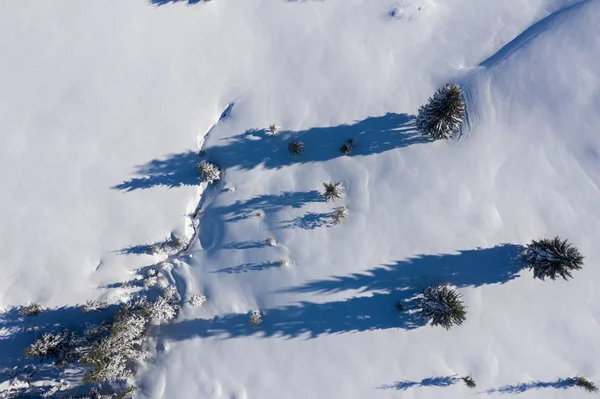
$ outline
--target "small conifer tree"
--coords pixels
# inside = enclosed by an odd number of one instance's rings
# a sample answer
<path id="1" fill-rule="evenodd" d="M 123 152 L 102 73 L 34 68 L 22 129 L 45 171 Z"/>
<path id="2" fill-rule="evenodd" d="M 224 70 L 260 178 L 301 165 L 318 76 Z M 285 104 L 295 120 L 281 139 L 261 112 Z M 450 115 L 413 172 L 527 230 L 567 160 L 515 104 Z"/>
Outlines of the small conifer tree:
<path id="1" fill-rule="evenodd" d="M 340 152 L 344 155 L 351 155 L 352 151 L 354 147 L 354 140 L 351 138 L 350 137 L 340 148 Z"/>
<path id="2" fill-rule="evenodd" d="M 554 281 L 558 277 L 562 277 L 565 281 L 572 277 L 571 272 L 582 268 L 584 258 L 577 249 L 566 240 L 562 240 L 558 237 L 550 239 L 533 240 L 524 250 L 521 255 L 522 263 L 528 268 L 533 270 L 534 277 L 543 280 L 547 277 Z"/>
<path id="3" fill-rule="evenodd" d="M 304 145 L 303 142 L 296 140 L 292 140 L 288 145 L 288 149 L 290 153 L 294 156 L 297 156 L 302 154 L 304 149 Z"/>
<path id="4" fill-rule="evenodd" d="M 460 377 L 468 388 L 473 389 L 476 387 L 476 383 L 474 379 L 471 375 L 467 375 L 467 376 Z"/>
<path id="5" fill-rule="evenodd" d="M 270 136 L 278 136 L 281 128 L 274 123 L 272 124 L 270 124 L 266 130 L 265 133 Z"/>
<path id="6" fill-rule="evenodd" d="M 339 182 L 330 182 L 328 183 L 323 183 L 325 191 L 324 192 L 325 202 L 334 201 L 337 199 L 343 199 L 345 195 L 344 193 L 342 184 Z"/>
<path id="7" fill-rule="evenodd" d="M 466 319 L 466 308 L 462 302 L 460 294 L 448 286 L 442 285 L 430 286 L 423 291 L 423 297 L 421 301 L 421 308 L 420 312 L 430 321 L 432 326 L 441 326 L 448 330 L 454 325 L 461 325 Z"/>
<path id="8" fill-rule="evenodd" d="M 422 134 L 430 137 L 434 140 L 445 139 L 451 138 L 460 127 L 464 119 L 465 113 L 465 104 L 460 87 L 455 84 L 447 84 L 437 90 L 432 97 L 430 97 L 428 103 L 420 107 L 416 121 L 416 127 Z"/>
<path id="9" fill-rule="evenodd" d="M 595 383 L 582 376 L 577 376 L 570 379 L 570 383 L 574 386 L 580 387 L 588 392 L 595 392 L 599 391 Z"/>
<path id="10" fill-rule="evenodd" d="M 215 165 L 207 161 L 201 161 L 197 166 L 198 172 L 204 181 L 210 184 L 214 181 L 221 179 L 221 172 L 219 168 Z"/>

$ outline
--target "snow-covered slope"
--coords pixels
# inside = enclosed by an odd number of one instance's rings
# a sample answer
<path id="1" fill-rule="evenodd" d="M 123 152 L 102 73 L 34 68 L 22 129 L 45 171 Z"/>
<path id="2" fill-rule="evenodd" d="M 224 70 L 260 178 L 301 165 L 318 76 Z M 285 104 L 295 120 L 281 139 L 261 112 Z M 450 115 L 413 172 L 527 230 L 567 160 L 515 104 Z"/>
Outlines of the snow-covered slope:
<path id="1" fill-rule="evenodd" d="M 0 4 L 0 120 L 5 139 L 1 158 L 5 191 L 0 304 L 6 307 L 36 301 L 48 306 L 69 306 L 102 296 L 117 302 L 126 292 L 120 288 L 105 288 L 132 278 L 133 271 L 163 259 L 147 255 L 123 255 L 118 250 L 159 240 L 172 233 L 192 234 L 187 215 L 200 205 L 198 233 L 189 250 L 175 259 L 168 274 L 184 301 L 193 293 L 205 293 L 209 300 L 201 310 L 185 306 L 176 321 L 152 331 L 157 354 L 139 373 L 140 398 L 387 398 L 460 398 L 473 394 L 521 393 L 527 398 L 584 397 L 584 391 L 559 389 L 556 379 L 581 374 L 600 381 L 594 360 L 599 350 L 597 283 L 600 164 L 600 73 L 600 2 L 543 0 L 482 2 L 477 0 L 350 1 L 214 0 L 208 3 L 121 1 L 32 1 Z M 449 80 L 464 86 L 469 120 L 459 141 L 427 143 L 414 132 L 413 115 L 434 89 Z M 571 239 L 586 257 L 586 267 L 569 282 L 536 281 L 513 261 L 520 245 L 534 238 L 558 235 Z M 437 282 L 457 285 L 469 309 L 466 323 L 449 331 L 425 326 L 422 320 L 395 311 L 394 304 Z M 202 189 L 193 170 L 202 144 L 208 159 L 225 169 L 222 183 Z M 326 204 L 317 191 L 329 180 L 342 181 L 347 188 L 346 199 Z M 329 227 L 326 215 L 339 205 L 347 205 L 350 214 L 339 226 Z M 448 377 L 471 373 L 479 383 L 474 392 Z M 299 158 L 289 155 L 286 144 L 293 138 L 304 141 L 305 151 Z M 343 157 L 337 149 L 350 137 L 357 143 L 353 156 Z M 249 310 L 262 311 L 263 323 L 253 328 L 247 324 Z M 283 128 L 279 137 L 267 137 L 261 129 L 274 122 Z M 16 331 L 5 317 L 3 349 Z M 290 268 L 280 269 L 276 264 L 283 257 L 291 260 Z M 274 248 L 263 243 L 270 235 L 279 242 Z"/>

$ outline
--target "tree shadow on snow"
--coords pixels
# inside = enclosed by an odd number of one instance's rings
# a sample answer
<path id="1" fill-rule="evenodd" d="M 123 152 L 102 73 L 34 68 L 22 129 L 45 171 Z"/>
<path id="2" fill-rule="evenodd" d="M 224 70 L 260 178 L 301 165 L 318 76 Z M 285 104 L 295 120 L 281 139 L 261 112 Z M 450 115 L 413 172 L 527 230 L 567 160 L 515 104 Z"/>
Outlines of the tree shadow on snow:
<path id="1" fill-rule="evenodd" d="M 304 215 L 293 219 L 288 221 L 284 221 L 280 222 L 281 226 L 278 227 L 283 229 L 292 228 L 299 228 L 307 230 L 312 230 L 317 228 L 326 226 L 329 227 L 333 225 L 331 217 L 332 219 L 333 212 L 325 213 L 319 213 L 309 212 Z"/>
<path id="2" fill-rule="evenodd" d="M 27 374 L 27 378 L 33 380 L 50 380 L 58 378 L 61 370 L 54 366 L 50 360 L 42 361 L 26 358 L 23 354 L 24 350 L 34 342 L 42 333 L 56 332 L 66 327 L 75 333 L 82 333 L 88 324 L 98 324 L 113 317 L 117 310 L 117 305 L 112 305 L 107 310 L 84 313 L 79 306 L 70 306 L 43 310 L 40 314 L 33 316 L 23 316 L 18 313 L 19 308 L 12 308 L 0 314 L 0 330 L 4 332 L 0 338 L 0 381 L 5 381 L 9 379 Z M 29 370 L 36 371 L 31 376 Z"/>
<path id="3" fill-rule="evenodd" d="M 318 127 L 296 132 L 284 131 L 278 136 L 266 136 L 262 131 L 249 130 L 242 134 L 222 139 L 225 143 L 220 146 L 211 146 L 209 150 L 212 161 L 224 169 L 237 167 L 246 171 L 261 165 L 265 168 L 275 169 L 297 163 L 320 162 L 343 156 L 339 149 L 349 138 L 353 138 L 355 145 L 352 156 L 376 154 L 414 144 L 431 141 L 414 130 L 414 115 L 389 113 L 378 117 L 370 117 L 351 125 L 346 124 L 332 127 Z M 139 176 L 123 182 L 110 188 L 127 192 L 159 186 L 173 188 L 188 185 L 196 185 L 200 182 L 195 168 L 201 157 L 194 151 L 187 151 L 176 154 L 172 154 L 163 159 L 152 160 L 146 164 L 136 166 L 134 173 Z M 292 156 L 289 152 L 287 146 L 292 139 L 303 141 L 305 150 L 302 155 Z"/>
<path id="4" fill-rule="evenodd" d="M 370 117 L 351 125 L 345 124 L 332 127 L 317 127 L 302 131 L 282 131 L 279 136 L 268 136 L 257 130 L 250 130 L 240 135 L 221 139 L 226 142 L 224 146 L 215 146 L 210 148 L 211 155 L 218 161 L 219 165 L 225 168 L 232 168 L 237 167 L 243 170 L 249 170 L 259 166 L 270 169 L 276 169 L 296 163 L 321 162 L 344 156 L 340 151 L 340 146 L 350 138 L 354 139 L 354 148 L 351 156 L 355 156 L 376 154 L 411 145 L 431 141 L 414 130 L 414 117 L 407 114 L 388 113 L 378 117 Z M 293 156 L 289 153 L 287 146 L 291 140 L 298 140 L 304 142 L 304 150 L 301 155 Z"/>
<path id="5" fill-rule="evenodd" d="M 525 392 L 529 390 L 536 389 L 552 388 L 557 389 L 565 389 L 572 388 L 573 386 L 572 382 L 567 379 L 560 379 L 551 382 L 535 381 L 526 383 L 522 383 L 513 385 L 509 385 L 498 388 L 492 389 L 487 390 L 486 393 L 491 394 L 517 394 Z"/>
<path id="6" fill-rule="evenodd" d="M 324 201 L 323 195 L 315 190 L 301 192 L 282 192 L 279 194 L 266 194 L 255 197 L 249 200 L 237 201 L 233 204 L 224 206 L 211 208 L 209 212 L 222 216 L 225 222 L 236 222 L 250 218 L 255 216 L 257 211 L 262 211 L 266 213 L 273 213 L 281 210 L 286 207 L 297 208 L 302 208 L 305 204 Z"/>
<path id="7" fill-rule="evenodd" d="M 111 189 L 129 192 L 139 189 L 146 189 L 159 186 L 171 188 L 196 185 L 200 184 L 200 179 L 196 170 L 196 166 L 201 160 L 197 152 L 191 151 L 170 155 L 166 158 L 153 160 L 146 164 L 136 166 L 134 173 L 139 176 L 123 182 L 112 187 Z"/>
<path id="8" fill-rule="evenodd" d="M 506 244 L 491 248 L 461 251 L 457 254 L 425 255 L 386 266 L 378 267 L 364 273 L 311 282 L 305 285 L 287 290 L 296 293 L 332 293 L 351 290 L 369 294 L 344 300 L 323 303 L 303 302 L 288 306 L 264 310 L 263 322 L 257 326 L 249 326 L 247 314 L 231 314 L 209 320 L 202 319 L 188 320 L 165 326 L 161 332 L 170 339 L 183 340 L 196 336 L 203 337 L 215 336 L 223 339 L 255 335 L 266 337 L 278 336 L 290 339 L 302 336 L 313 338 L 323 335 L 396 328 L 411 330 L 425 325 L 426 321 L 416 311 L 415 299 L 425 287 L 435 284 L 448 283 L 461 288 L 508 282 L 517 277 L 520 267 L 513 259 L 521 246 Z M 405 311 L 398 313 L 393 305 L 400 300 L 403 304 Z"/>
<path id="9" fill-rule="evenodd" d="M 418 382 L 416 381 L 410 381 L 404 380 L 396 382 L 393 384 L 379 387 L 379 389 L 387 389 L 406 390 L 410 388 L 417 387 L 447 387 L 453 385 L 457 383 L 459 379 L 455 376 L 447 376 L 443 377 L 432 377 L 426 378 Z"/>
<path id="10" fill-rule="evenodd" d="M 192 5 L 200 3 L 206 3 L 212 1 L 210 0 L 150 0 L 151 5 L 160 6 L 171 3 L 185 3 L 188 5 Z"/>
<path id="11" fill-rule="evenodd" d="M 223 273 L 234 274 L 247 272 L 265 270 L 279 267 L 278 262 L 264 262 L 259 264 L 248 263 L 239 265 L 234 267 L 230 267 L 214 271 L 211 273 Z"/>

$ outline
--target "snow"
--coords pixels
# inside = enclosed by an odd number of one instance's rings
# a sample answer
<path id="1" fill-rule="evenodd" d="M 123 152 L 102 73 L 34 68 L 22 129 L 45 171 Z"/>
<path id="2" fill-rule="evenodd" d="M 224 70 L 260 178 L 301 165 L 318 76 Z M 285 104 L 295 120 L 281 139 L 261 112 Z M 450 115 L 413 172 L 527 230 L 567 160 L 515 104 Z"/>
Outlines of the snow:
<path id="1" fill-rule="evenodd" d="M 105 0 L 100 2 L 30 0 L 0 4 L 0 131 L 5 133 L 0 155 L 3 182 L 0 299 L 2 309 L 38 302 L 49 310 L 26 320 L 11 310 L 0 315 L 0 376 L 9 382 L 8 371 L 25 364 L 19 353 L 36 338 L 22 329 L 80 322 L 87 316 L 74 306 L 94 299 L 117 303 L 131 295 L 120 283 L 136 279 L 142 269 L 161 263 L 160 279 L 175 286 L 182 303 L 202 294 L 208 298 L 202 307 L 183 306 L 176 319 L 151 328 L 152 356 L 136 374 L 140 398 L 462 398 L 468 395 L 518 393 L 521 398 L 584 398 L 589 394 L 575 388 L 564 391 L 558 380 L 580 374 L 600 383 L 600 370 L 593 360 L 600 349 L 600 302 L 597 295 L 600 162 L 600 72 L 600 0 L 553 0 L 499 1 L 459 0 L 232 1 Z M 459 140 L 429 142 L 414 132 L 414 115 L 436 88 L 448 82 L 461 84 L 467 104 L 467 123 Z M 514 259 L 524 243 L 557 235 L 578 246 L 586 265 L 568 281 L 538 281 L 527 271 L 520 271 Z M 444 283 L 457 287 L 467 307 L 467 321 L 449 331 L 424 325 L 414 312 L 412 298 L 429 285 Z M 182 235 L 191 240 L 189 247 L 170 253 L 149 254 L 147 245 Z M 221 180 L 209 185 L 200 182 L 195 166 L 204 159 L 221 167 Z M 323 182 L 343 182 L 345 198 L 327 204 L 322 197 Z M 333 210 L 346 205 L 349 216 L 335 228 L 328 221 Z M 304 142 L 303 154 L 293 157 L 286 146 L 294 139 Z M 478 382 L 473 392 L 455 377 L 470 375 Z M 351 156 L 343 156 L 338 149 L 350 138 L 355 139 Z M 257 310 L 263 321 L 252 327 L 247 319 Z M 264 132 L 273 122 L 281 129 L 275 137 Z M 395 302 L 404 301 L 404 313 L 396 312 Z M 277 267 L 281 259 L 289 260 L 288 268 Z"/>

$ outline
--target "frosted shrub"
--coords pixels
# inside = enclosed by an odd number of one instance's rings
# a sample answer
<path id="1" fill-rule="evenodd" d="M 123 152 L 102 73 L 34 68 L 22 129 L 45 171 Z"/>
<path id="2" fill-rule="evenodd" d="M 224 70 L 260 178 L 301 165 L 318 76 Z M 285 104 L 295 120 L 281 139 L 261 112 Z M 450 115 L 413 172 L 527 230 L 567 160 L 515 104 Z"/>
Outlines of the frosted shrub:
<path id="1" fill-rule="evenodd" d="M 41 336 L 31 345 L 24 351 L 24 355 L 30 358 L 39 359 L 40 361 L 49 360 L 53 360 L 58 365 L 65 365 L 70 362 L 75 360 L 74 335 L 71 331 L 64 329 L 56 333 L 46 333 Z"/>
<path id="2" fill-rule="evenodd" d="M 290 260 L 286 258 L 283 258 L 278 261 L 278 267 L 281 268 L 285 268 L 289 267 L 290 263 Z"/>
<path id="3" fill-rule="evenodd" d="M 163 296 L 159 296 L 154 302 L 149 302 L 142 308 L 141 313 L 147 320 L 167 321 L 172 319 L 176 316 L 177 306 L 173 304 Z"/>
<path id="4" fill-rule="evenodd" d="M 288 144 L 288 149 L 290 153 L 294 156 L 297 156 L 302 154 L 304 149 L 304 145 L 303 142 L 296 140 L 292 141 Z"/>
<path id="5" fill-rule="evenodd" d="M 351 155 L 352 151 L 354 147 L 354 140 L 351 138 L 350 137 L 340 148 L 340 152 L 344 155 Z"/>
<path id="6" fill-rule="evenodd" d="M 326 202 L 333 201 L 339 199 L 343 199 L 345 195 L 344 193 L 342 184 L 339 182 L 331 182 L 327 183 L 323 183 L 325 190 L 323 194 Z"/>
<path id="7" fill-rule="evenodd" d="M 206 301 L 206 297 L 203 295 L 199 294 L 196 294 L 192 295 L 189 301 L 190 305 L 191 306 L 195 308 L 199 308 L 203 306 Z"/>
<path id="8" fill-rule="evenodd" d="M 221 172 L 219 168 L 215 165 L 206 161 L 202 161 L 197 165 L 197 169 L 200 175 L 204 181 L 210 184 L 214 181 L 221 179 Z"/>
<path id="9" fill-rule="evenodd" d="M 460 377 L 468 388 L 473 389 L 476 387 L 476 383 L 474 379 L 471 375 L 467 375 L 467 376 Z"/>
<path id="10" fill-rule="evenodd" d="M 441 285 L 426 288 L 423 292 L 423 297 L 420 303 L 421 308 L 420 312 L 430 321 L 432 326 L 441 326 L 448 330 L 454 325 L 461 325 L 466 319 L 466 309 L 461 299 L 461 295 L 450 287 Z"/>
<path id="11" fill-rule="evenodd" d="M 85 313 L 97 311 L 101 311 L 106 309 L 109 307 L 108 303 L 104 301 L 92 300 L 88 300 L 85 305 L 82 306 L 82 311 Z"/>
<path id="12" fill-rule="evenodd" d="M 117 315 L 108 336 L 92 346 L 90 350 L 81 359 L 82 364 L 91 368 L 83 377 L 83 382 L 88 384 L 120 381 L 124 381 L 132 376 L 131 364 L 146 359 L 148 355 L 142 347 L 143 339 L 148 323 L 146 319 L 132 310 L 131 306 L 124 306 Z"/>
<path id="13" fill-rule="evenodd" d="M 18 313 L 22 316 L 36 316 L 43 312 L 45 310 L 44 309 L 40 304 L 36 303 L 32 303 L 32 304 L 27 305 L 20 309 Z"/>
<path id="14" fill-rule="evenodd" d="M 271 236 L 266 239 L 266 244 L 273 247 L 277 245 L 277 243 L 274 237 Z"/>
<path id="15" fill-rule="evenodd" d="M 252 326 L 256 326 L 262 323 L 262 317 L 260 312 L 258 311 L 253 311 L 250 313 L 249 320 L 249 324 Z"/>
<path id="16" fill-rule="evenodd" d="M 434 140 L 445 139 L 450 139 L 459 129 L 465 116 L 465 104 L 460 87 L 455 84 L 447 84 L 437 90 L 432 97 L 430 97 L 427 104 L 420 107 L 416 121 L 416 128 L 424 135 L 428 136 Z"/>
<path id="17" fill-rule="evenodd" d="M 152 287 L 156 285 L 158 282 L 158 277 L 156 276 L 149 276 L 143 280 L 143 282 L 144 286 L 148 287 Z"/>
<path id="18" fill-rule="evenodd" d="M 338 225 L 341 223 L 342 219 L 344 219 L 348 217 L 348 210 L 346 206 L 341 206 L 335 208 L 331 216 L 332 222 L 334 225 Z"/>
<path id="19" fill-rule="evenodd" d="M 265 133 L 269 136 L 278 136 L 280 131 L 280 127 L 273 123 L 274 124 L 270 124 L 268 128 L 266 129 Z"/>
<path id="20" fill-rule="evenodd" d="M 599 391 L 595 383 L 582 376 L 575 376 L 577 377 L 570 378 L 569 381 L 572 386 L 576 386 L 581 388 L 588 392 L 595 392 Z"/>
<path id="21" fill-rule="evenodd" d="M 573 246 L 566 240 L 562 240 L 558 237 L 550 239 L 533 240 L 524 250 L 521 255 L 521 259 L 526 268 L 533 269 L 534 277 L 543 280 L 547 277 L 554 281 L 558 276 L 566 280 L 572 278 L 571 271 L 582 269 L 584 257 L 580 253 L 577 248 Z"/>
<path id="22" fill-rule="evenodd" d="M 186 237 L 177 235 L 165 241 L 165 246 L 167 250 L 174 251 L 178 251 L 182 250 L 186 248 L 188 244 L 188 240 Z"/>
<path id="23" fill-rule="evenodd" d="M 164 287 L 162 290 L 162 295 L 167 301 L 171 302 L 176 301 L 178 296 L 176 288 L 172 285 L 171 285 Z"/>

